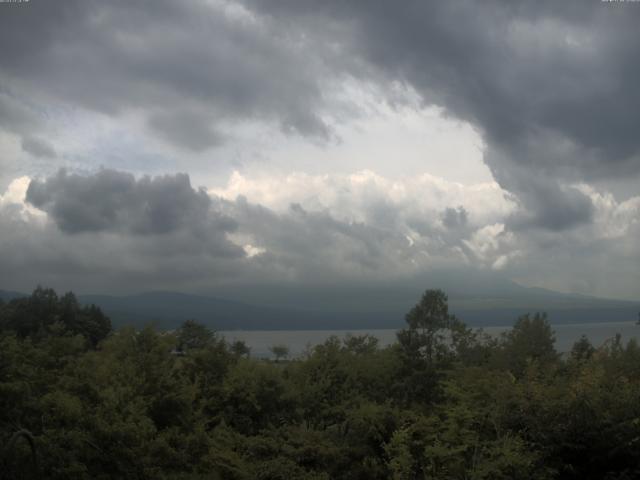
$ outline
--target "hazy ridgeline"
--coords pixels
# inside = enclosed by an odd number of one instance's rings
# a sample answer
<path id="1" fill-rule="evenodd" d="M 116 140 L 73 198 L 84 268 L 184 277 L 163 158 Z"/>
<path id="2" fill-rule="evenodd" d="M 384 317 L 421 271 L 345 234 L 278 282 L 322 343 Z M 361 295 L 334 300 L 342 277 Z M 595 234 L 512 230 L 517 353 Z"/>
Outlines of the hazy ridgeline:
<path id="1" fill-rule="evenodd" d="M 108 318 L 96 307 L 79 305 L 72 293 L 59 297 L 53 291 L 39 288 L 30 296 L 0 304 L 0 478 L 271 479 L 629 479 L 640 476 L 640 348 L 634 339 L 623 345 L 620 336 L 595 347 L 584 337 L 575 343 L 569 354 L 559 355 L 554 347 L 554 334 L 545 316 L 537 313 L 518 318 L 514 326 L 496 338 L 471 329 L 449 313 L 446 294 L 437 290 L 427 291 L 406 317 L 407 327 L 397 333 L 397 342 L 382 348 L 374 336 L 332 337 L 293 360 L 284 345 L 271 346 L 276 360 L 254 359 L 244 342 L 231 343 L 197 322 L 187 321 L 174 332 L 124 327 L 114 331 Z"/>

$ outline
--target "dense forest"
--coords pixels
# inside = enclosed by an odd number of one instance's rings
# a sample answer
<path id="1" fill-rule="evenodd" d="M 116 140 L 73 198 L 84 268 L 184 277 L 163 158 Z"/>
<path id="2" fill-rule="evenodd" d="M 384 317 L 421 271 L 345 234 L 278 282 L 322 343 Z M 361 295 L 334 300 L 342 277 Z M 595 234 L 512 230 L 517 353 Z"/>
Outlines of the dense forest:
<path id="1" fill-rule="evenodd" d="M 471 329 L 449 313 L 446 294 L 438 290 L 428 290 L 406 317 L 407 324 L 391 347 L 380 348 L 372 336 L 332 338 L 308 351 L 302 358 L 283 360 L 287 351 L 273 347 L 277 360 L 254 359 L 244 343 L 230 344 L 202 325 L 187 320 L 177 332 L 162 332 L 152 327 L 112 329 L 109 319 L 95 306 L 81 306 L 71 292 L 60 297 L 50 289 L 37 288 L 31 296 L 0 303 L 0 478 L 104 479 L 111 478 L 158 479 L 629 479 L 640 477 L 640 348 L 634 340 L 623 346 L 619 336 L 596 348 L 582 337 L 566 355 L 555 352 L 553 330 L 542 313 L 518 318 L 512 329 L 497 339 Z"/>

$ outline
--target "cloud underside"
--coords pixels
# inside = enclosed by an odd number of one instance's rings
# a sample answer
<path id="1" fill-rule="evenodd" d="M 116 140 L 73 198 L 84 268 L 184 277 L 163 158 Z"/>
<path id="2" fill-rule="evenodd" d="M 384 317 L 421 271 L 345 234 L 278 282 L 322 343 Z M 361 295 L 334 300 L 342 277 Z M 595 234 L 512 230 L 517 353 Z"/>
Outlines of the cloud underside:
<path id="1" fill-rule="evenodd" d="M 351 175 L 292 175 L 286 178 L 247 179 L 237 172 L 224 188 L 215 190 L 194 189 L 185 174 L 138 178 L 120 171 L 102 170 L 87 177 L 61 171 L 45 180 L 17 179 L 0 199 L 0 227 L 4 233 L 0 245 L 1 271 L 12 272 L 14 284 L 28 288 L 33 279 L 63 286 L 77 285 L 84 289 L 128 291 L 155 288 L 208 291 L 224 286 L 271 285 L 346 286 L 397 282 L 397 289 L 428 272 L 464 269 L 498 271 L 510 276 L 529 275 L 536 278 L 548 268 L 556 274 L 570 263 L 587 270 L 607 260 L 606 270 L 617 270 L 623 279 L 639 276 L 628 268 L 640 258 L 640 249 L 629 240 L 640 231 L 640 196 L 620 203 L 585 186 L 581 190 L 594 203 L 594 223 L 562 234 L 509 231 L 505 224 L 519 206 L 495 183 L 465 186 L 427 175 L 398 182 L 366 171 Z M 581 276 L 570 287 L 576 290 L 605 292 L 607 288 L 599 283 L 580 285 Z M 615 287 L 630 296 L 638 283 Z M 556 287 L 566 289 L 570 278 L 557 277 Z"/>

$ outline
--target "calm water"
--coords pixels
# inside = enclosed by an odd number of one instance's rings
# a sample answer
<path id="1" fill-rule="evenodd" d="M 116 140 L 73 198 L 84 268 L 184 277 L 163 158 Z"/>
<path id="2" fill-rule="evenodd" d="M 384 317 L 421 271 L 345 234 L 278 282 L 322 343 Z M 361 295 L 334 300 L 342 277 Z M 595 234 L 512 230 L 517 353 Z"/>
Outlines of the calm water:
<path id="1" fill-rule="evenodd" d="M 301 354 L 308 348 L 323 342 L 332 335 L 342 338 L 348 334 L 357 335 L 369 334 L 378 337 L 381 347 L 392 343 L 396 340 L 396 329 L 373 329 L 371 330 L 296 330 L 274 331 L 225 331 L 219 332 L 229 341 L 242 340 L 250 347 L 252 356 L 259 357 L 267 357 L 272 356 L 268 348 L 274 345 L 286 345 L 290 350 L 291 356 L 297 356 Z M 582 335 L 586 335 L 595 346 L 599 346 L 608 339 L 620 333 L 624 342 L 640 336 L 640 327 L 633 322 L 616 322 L 614 323 L 597 323 L 562 325 L 552 325 L 556 339 L 556 349 L 561 352 L 569 351 L 574 342 Z M 511 327 L 484 327 L 484 331 L 492 335 L 498 335 Z"/>

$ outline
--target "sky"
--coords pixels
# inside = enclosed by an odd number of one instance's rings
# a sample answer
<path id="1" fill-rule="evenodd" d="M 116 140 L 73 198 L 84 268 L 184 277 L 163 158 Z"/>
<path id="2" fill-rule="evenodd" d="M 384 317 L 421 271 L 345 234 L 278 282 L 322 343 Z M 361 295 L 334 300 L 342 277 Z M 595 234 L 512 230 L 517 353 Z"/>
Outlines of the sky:
<path id="1" fill-rule="evenodd" d="M 640 291 L 640 2 L 568 1 L 485 1 L 219 0 L 152 1 L 34 0 L 0 4 L 0 241 L 0 289 L 28 291 L 40 284 L 83 293 L 130 293 L 165 289 L 206 294 L 297 289 L 330 292 L 393 285 L 397 291 L 449 272 L 466 272 L 569 293 L 638 300 Z"/>

